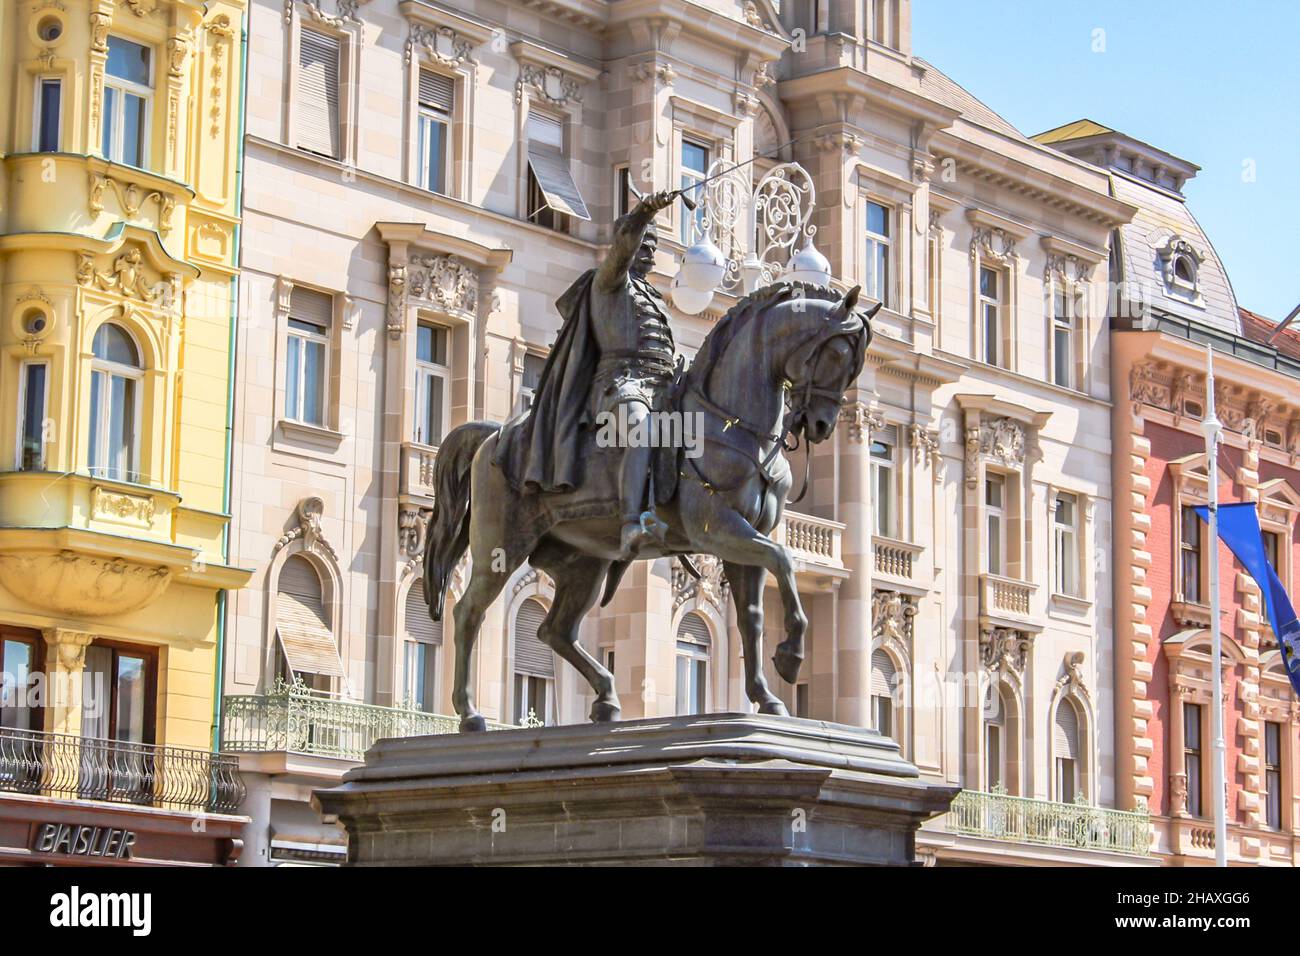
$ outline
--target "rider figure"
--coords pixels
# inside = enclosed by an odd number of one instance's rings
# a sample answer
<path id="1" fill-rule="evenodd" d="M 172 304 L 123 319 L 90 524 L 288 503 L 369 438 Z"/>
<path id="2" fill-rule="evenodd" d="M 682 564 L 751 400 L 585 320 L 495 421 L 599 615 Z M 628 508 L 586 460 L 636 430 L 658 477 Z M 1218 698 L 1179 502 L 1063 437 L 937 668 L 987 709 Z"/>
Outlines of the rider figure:
<path id="1" fill-rule="evenodd" d="M 666 395 L 672 382 L 675 354 L 667 306 L 661 294 L 645 278 L 653 267 L 658 238 L 653 216 L 674 201 L 676 193 L 664 191 L 645 196 L 630 212 L 615 223 L 611 250 L 597 270 L 592 289 L 593 333 L 601 353 L 591 385 L 592 419 L 604 412 L 615 416 L 620 428 L 626 420 L 627 431 L 622 437 L 639 433 L 649 413 L 666 409 Z M 642 546 L 657 540 L 653 500 L 646 507 L 646 495 L 654 450 L 648 441 L 624 443 L 619 479 L 622 515 L 620 542 L 623 557 L 630 557 Z"/>

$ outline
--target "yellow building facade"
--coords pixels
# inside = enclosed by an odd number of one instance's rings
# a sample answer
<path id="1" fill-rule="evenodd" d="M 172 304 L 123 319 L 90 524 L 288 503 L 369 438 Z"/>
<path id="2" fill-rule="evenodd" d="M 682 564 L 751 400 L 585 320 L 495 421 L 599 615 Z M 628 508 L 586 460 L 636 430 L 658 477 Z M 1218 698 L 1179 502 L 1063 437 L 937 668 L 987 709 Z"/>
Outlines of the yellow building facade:
<path id="1" fill-rule="evenodd" d="M 0 802 L 65 799 L 94 817 L 103 804 L 132 803 L 182 814 L 234 810 L 239 780 L 213 753 L 227 590 L 242 586 L 249 573 L 227 565 L 230 386 L 236 309 L 244 7 L 241 3 L 152 0 L 3 0 L 0 10 L 0 78 L 13 94 L 0 100 L 0 409 L 0 520 L 0 637 L 4 654 L 5 694 L 0 716 L 0 791 Z M 215 847 L 168 838 L 134 844 L 136 856 L 227 862 L 239 829 L 230 817 Z M 0 804 L 0 860 L 43 852 L 4 832 L 9 808 Z M 39 781 L 6 772 L 26 755 L 44 768 Z"/>

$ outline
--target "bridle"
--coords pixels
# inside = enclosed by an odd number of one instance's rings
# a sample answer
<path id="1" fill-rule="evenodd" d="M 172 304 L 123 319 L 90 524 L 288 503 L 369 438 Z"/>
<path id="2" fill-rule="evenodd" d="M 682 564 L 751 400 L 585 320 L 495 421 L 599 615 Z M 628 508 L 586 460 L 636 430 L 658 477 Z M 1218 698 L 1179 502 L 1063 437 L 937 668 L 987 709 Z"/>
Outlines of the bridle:
<path id="1" fill-rule="evenodd" d="M 786 439 L 796 418 L 806 412 L 814 396 L 839 401 L 847 386 L 832 388 L 815 384 L 814 377 L 824 350 L 833 340 L 867 334 L 864 321 L 858 329 L 840 327 L 838 323 L 828 328 L 819 328 L 791 352 L 783 366 L 782 388 L 786 407 L 779 433 L 773 434 L 745 420 L 743 415 L 731 412 L 721 406 L 707 394 L 707 383 L 712 370 L 699 381 L 692 382 L 688 391 L 706 412 L 723 421 L 723 435 L 734 427 L 747 432 L 758 441 L 760 448 L 767 444 L 772 445 L 762 459 L 744 449 L 725 441 L 720 443 L 749 458 L 756 467 L 765 487 L 770 487 L 777 479 L 767 470 L 781 450 L 791 453 L 798 450 L 798 437 L 788 444 Z M 727 488 L 721 488 L 706 479 L 693 459 L 688 458 L 694 477 L 681 473 L 683 477 L 693 477 L 711 493 L 728 492 L 740 486 L 747 478 L 741 479 Z M 806 350 L 811 350 L 802 364 L 806 371 L 802 382 L 797 382 L 789 370 Z M 805 464 L 805 474 L 802 491 L 790 503 L 797 503 L 806 495 L 809 485 L 810 458 Z"/>

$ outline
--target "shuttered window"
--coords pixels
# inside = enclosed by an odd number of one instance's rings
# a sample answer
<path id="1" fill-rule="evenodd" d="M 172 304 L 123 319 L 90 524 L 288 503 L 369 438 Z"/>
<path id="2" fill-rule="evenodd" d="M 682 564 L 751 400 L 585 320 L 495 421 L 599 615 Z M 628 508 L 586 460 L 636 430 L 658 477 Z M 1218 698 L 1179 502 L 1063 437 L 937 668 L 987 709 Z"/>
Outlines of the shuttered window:
<path id="1" fill-rule="evenodd" d="M 421 70 L 419 76 L 419 101 L 421 106 L 439 110 L 450 115 L 453 107 L 454 91 L 454 82 L 451 78 L 429 70 Z"/>
<path id="2" fill-rule="evenodd" d="M 423 581 L 417 579 L 408 592 L 405 604 L 404 621 L 406 639 L 404 653 L 405 703 L 427 712 L 436 711 L 436 681 L 438 650 L 442 640 L 442 624 L 431 619 L 424 595 Z"/>
<path id="3" fill-rule="evenodd" d="M 874 728 L 880 733 L 886 736 L 893 736 L 894 726 L 894 694 L 896 671 L 892 659 L 884 650 L 878 648 L 871 653 L 871 698 Z"/>
<path id="4" fill-rule="evenodd" d="M 1062 700 L 1058 706 L 1055 720 L 1054 741 L 1054 746 L 1057 756 L 1073 760 L 1078 758 L 1079 753 L 1078 734 L 1078 716 L 1074 706 L 1067 700 Z"/>
<path id="5" fill-rule="evenodd" d="M 340 71 L 340 46 L 337 38 L 309 29 L 302 29 L 300 34 L 299 69 L 296 107 L 297 147 L 311 152 L 338 159 L 340 155 L 339 75 Z"/>
<path id="6" fill-rule="evenodd" d="M 569 159 L 563 152 L 563 126 L 560 120 L 542 113 L 530 112 L 527 124 L 529 176 L 528 191 L 528 216 L 531 221 L 556 229 L 564 228 L 562 216 L 570 215 L 583 220 L 590 220 L 590 214 L 572 176 Z"/>
<path id="7" fill-rule="evenodd" d="M 278 576 L 276 610 L 277 633 L 290 669 L 294 673 L 321 675 L 343 678 L 344 672 L 336 644 L 328 623 L 329 618 L 324 602 L 321 582 L 317 572 L 305 558 L 295 555 L 287 559 Z"/>
<path id="8" fill-rule="evenodd" d="M 418 87 L 418 170 L 419 185 L 433 192 L 443 193 L 447 191 L 447 173 L 450 166 L 450 134 L 454 100 L 454 81 L 449 77 L 427 70 L 420 70 Z"/>
<path id="9" fill-rule="evenodd" d="M 677 632 L 676 677 L 676 713 L 680 715 L 702 713 L 707 706 L 708 666 L 710 654 L 711 634 L 706 620 L 698 613 L 688 612 L 680 621 Z"/>
<path id="10" fill-rule="evenodd" d="M 537 600 L 529 598 L 521 604 L 516 616 L 514 636 L 514 668 L 516 672 L 549 679 L 554 677 L 554 653 L 538 639 L 539 629 L 546 615 L 546 608 Z"/>
<path id="11" fill-rule="evenodd" d="M 326 425 L 326 384 L 329 375 L 330 343 L 328 332 L 332 321 L 333 297 L 326 293 L 302 287 L 292 289 L 286 342 L 285 415 L 289 419 L 319 426 Z"/>

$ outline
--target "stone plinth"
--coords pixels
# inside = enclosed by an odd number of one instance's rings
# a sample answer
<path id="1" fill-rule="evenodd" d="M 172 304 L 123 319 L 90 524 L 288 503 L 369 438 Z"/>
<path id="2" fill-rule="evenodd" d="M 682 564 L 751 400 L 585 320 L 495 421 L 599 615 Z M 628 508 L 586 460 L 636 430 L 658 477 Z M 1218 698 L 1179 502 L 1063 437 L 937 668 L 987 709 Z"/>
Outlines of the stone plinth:
<path id="1" fill-rule="evenodd" d="M 314 792 L 316 809 L 344 825 L 349 835 L 349 862 L 354 865 L 826 865 L 849 864 L 904 865 L 914 863 L 914 835 L 921 822 L 946 811 L 958 788 L 923 782 L 893 741 L 872 731 L 819 721 L 734 713 L 724 713 L 593 724 L 384 740 L 371 747 L 364 765 L 347 772 L 342 787 Z"/>

